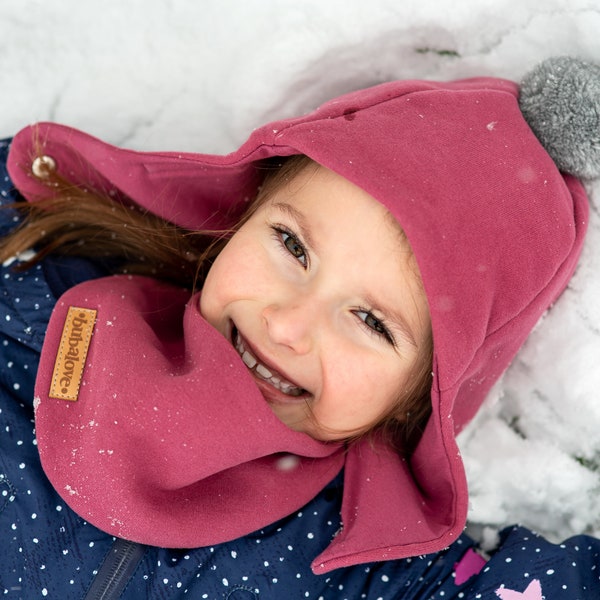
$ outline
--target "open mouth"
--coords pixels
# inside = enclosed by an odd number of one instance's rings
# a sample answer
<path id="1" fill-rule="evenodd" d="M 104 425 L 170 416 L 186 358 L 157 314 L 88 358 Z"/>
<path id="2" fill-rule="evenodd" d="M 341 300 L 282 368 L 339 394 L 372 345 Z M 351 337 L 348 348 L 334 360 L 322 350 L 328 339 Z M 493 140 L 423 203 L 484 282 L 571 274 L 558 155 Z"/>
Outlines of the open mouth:
<path id="1" fill-rule="evenodd" d="M 279 373 L 272 368 L 264 364 L 257 358 L 244 341 L 238 330 L 234 327 L 232 333 L 232 342 L 247 368 L 258 378 L 266 382 L 287 396 L 296 397 L 309 393 L 306 390 L 296 385 L 292 382 L 286 379 Z"/>

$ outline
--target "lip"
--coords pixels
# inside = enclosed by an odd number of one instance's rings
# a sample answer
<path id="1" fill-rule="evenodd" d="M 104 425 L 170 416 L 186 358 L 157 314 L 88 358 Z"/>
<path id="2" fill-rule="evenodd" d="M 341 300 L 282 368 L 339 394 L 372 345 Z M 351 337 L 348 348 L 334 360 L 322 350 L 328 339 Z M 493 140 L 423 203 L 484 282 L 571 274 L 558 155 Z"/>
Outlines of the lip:
<path id="1" fill-rule="evenodd" d="M 307 391 L 297 396 L 293 396 L 286 394 L 268 382 L 270 381 L 260 378 L 253 370 L 247 369 L 255 381 L 266 401 L 270 403 L 279 404 L 304 404 L 313 395 Z M 287 375 L 287 374 L 278 368 L 251 344 L 239 329 L 233 324 L 231 332 L 231 343 L 235 346 L 235 339 L 237 334 L 242 340 L 244 345 L 256 358 L 261 363 L 275 376 L 289 382 L 295 386 L 304 389 L 304 388 Z"/>

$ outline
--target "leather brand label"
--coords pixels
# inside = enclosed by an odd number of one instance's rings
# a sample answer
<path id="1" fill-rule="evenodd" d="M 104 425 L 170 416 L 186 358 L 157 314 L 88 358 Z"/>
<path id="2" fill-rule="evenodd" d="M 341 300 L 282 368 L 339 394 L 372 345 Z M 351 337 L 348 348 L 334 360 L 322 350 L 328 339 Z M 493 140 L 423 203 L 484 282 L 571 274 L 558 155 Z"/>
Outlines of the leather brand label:
<path id="1" fill-rule="evenodd" d="M 76 401 L 78 398 L 81 381 L 88 351 L 97 314 L 96 310 L 70 306 L 68 311 L 62 333 L 53 373 L 49 396 L 52 398 Z"/>

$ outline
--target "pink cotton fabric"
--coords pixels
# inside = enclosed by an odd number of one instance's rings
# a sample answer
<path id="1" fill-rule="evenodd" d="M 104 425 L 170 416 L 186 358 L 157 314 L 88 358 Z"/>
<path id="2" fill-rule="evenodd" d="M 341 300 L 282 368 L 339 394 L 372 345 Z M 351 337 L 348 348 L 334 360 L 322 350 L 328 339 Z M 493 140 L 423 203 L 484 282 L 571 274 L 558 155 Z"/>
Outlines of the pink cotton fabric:
<path id="1" fill-rule="evenodd" d="M 36 412 L 36 427 L 44 466 L 58 490 L 80 515 L 112 534 L 154 545 L 189 547 L 233 539 L 283 517 L 309 500 L 338 473 L 344 462 L 341 445 L 326 445 L 289 429 L 275 417 L 231 344 L 201 317 L 198 305 L 199 296 L 146 277 L 113 276 L 82 284 L 66 292 L 58 301 L 47 334 L 36 389 L 49 390 L 53 371 L 47 367 L 56 357 L 68 306 L 92 307 L 99 312 L 77 402 L 41 397 Z"/>
<path id="2" fill-rule="evenodd" d="M 253 531 L 259 524 L 252 513 L 264 514 L 265 524 L 299 507 L 344 465 L 343 529 L 312 565 L 316 573 L 362 562 L 393 559 L 437 551 L 453 542 L 464 528 L 467 510 L 467 484 L 455 436 L 471 418 L 500 374 L 504 371 L 536 322 L 566 286 L 580 253 L 587 220 L 587 199 L 582 185 L 573 177 L 560 173 L 521 116 L 515 83 L 491 77 L 452 82 L 398 81 L 355 92 L 330 101 L 309 115 L 274 122 L 256 130 L 238 150 L 226 156 L 186 153 L 142 153 L 116 148 L 68 127 L 44 123 L 23 130 L 15 138 L 8 163 L 12 179 L 26 197 L 33 200 L 46 191 L 31 173 L 31 160 L 40 153 L 53 156 L 61 174 L 104 192 L 118 194 L 186 228 L 220 228 L 230 225 L 256 191 L 262 173 L 255 162 L 269 157 L 305 154 L 363 188 L 392 212 L 407 234 L 421 272 L 431 312 L 434 342 L 432 415 L 414 455 L 407 462 L 377 443 L 360 442 L 345 452 L 286 429 L 271 416 L 229 343 L 211 332 L 181 295 L 163 310 L 173 312 L 177 336 L 142 326 L 146 316 L 139 302 L 121 304 L 118 290 L 150 297 L 165 285 L 139 278 L 111 278 L 79 285 L 61 298 L 49 327 L 38 378 L 36 425 L 42 462 L 51 482 L 77 512 L 108 532 L 141 542 L 173 547 L 211 544 Z M 48 382 L 66 306 L 100 308 L 80 400 L 75 403 L 48 399 Z M 94 427 L 82 427 L 100 412 L 130 421 L 131 435 L 120 438 L 119 457 L 111 462 L 93 452 L 114 436 L 109 417 Z M 162 386 L 181 376 L 181 365 L 171 358 L 173 348 L 202 373 L 218 369 L 215 385 L 200 377 L 178 380 L 177 394 L 171 395 Z M 102 324 L 114 314 L 123 322 L 131 315 L 136 345 L 116 344 Z M 101 372 L 123 360 L 131 368 L 117 399 L 111 398 L 109 381 Z M 184 478 L 176 474 L 183 464 L 190 465 L 190 452 L 177 443 L 180 425 L 195 455 L 208 457 L 210 468 L 197 457 Z M 281 452 L 299 454 L 302 467 L 284 473 L 274 465 Z M 241 510 L 220 513 L 211 487 L 214 477 L 218 491 Z M 265 494 L 246 503 L 239 483 L 262 487 Z M 161 369 L 140 359 L 141 348 L 151 348 Z M 151 407 L 160 401 L 167 417 L 155 422 Z M 230 415 L 242 406 L 251 428 Z M 190 322 L 199 331 L 189 345 Z M 78 495 L 64 489 L 77 480 Z M 182 400 L 191 412 L 176 413 Z M 73 468 L 68 459 L 74 451 L 78 456 Z M 159 439 L 169 437 L 168 449 Z M 140 413 L 131 417 L 131 405 Z"/>

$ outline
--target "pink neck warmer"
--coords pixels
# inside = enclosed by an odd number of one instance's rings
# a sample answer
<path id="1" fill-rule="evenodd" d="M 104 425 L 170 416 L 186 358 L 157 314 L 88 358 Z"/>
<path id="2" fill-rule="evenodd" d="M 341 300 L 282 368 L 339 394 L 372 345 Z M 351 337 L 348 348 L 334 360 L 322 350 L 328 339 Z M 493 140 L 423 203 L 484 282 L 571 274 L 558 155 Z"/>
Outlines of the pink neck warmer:
<path id="1" fill-rule="evenodd" d="M 383 445 L 346 450 L 341 444 L 319 442 L 287 428 L 273 414 L 231 344 L 199 315 L 198 296 L 146 277 L 114 276 L 81 284 L 64 293 L 54 310 L 42 353 L 36 387 L 36 428 L 43 465 L 53 485 L 80 516 L 113 535 L 154 545 L 172 547 L 190 547 L 216 544 L 250 533 L 293 512 L 312 499 L 346 464 L 345 525 L 347 532 L 315 561 L 315 570 L 326 570 L 327 557 L 356 552 L 365 538 L 386 532 L 385 505 L 373 491 L 384 489 L 407 498 L 415 493 L 389 477 L 401 470 L 409 477 L 406 465 Z M 49 389 L 76 396 L 76 401 L 50 397 Z M 85 329 L 95 321 L 87 356 Z M 76 363 L 85 363 L 83 378 L 78 382 Z M 404 518 L 417 519 L 420 512 L 408 510 Z"/>

